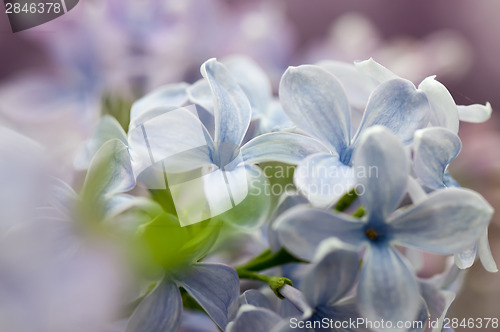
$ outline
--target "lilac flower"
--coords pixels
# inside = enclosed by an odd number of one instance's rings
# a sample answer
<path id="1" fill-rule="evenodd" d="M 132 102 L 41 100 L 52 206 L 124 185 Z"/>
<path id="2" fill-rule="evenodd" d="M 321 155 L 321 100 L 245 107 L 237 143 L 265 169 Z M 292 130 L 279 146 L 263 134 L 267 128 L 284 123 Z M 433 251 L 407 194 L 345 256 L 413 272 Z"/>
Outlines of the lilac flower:
<path id="1" fill-rule="evenodd" d="M 384 125 L 398 136 L 403 143 L 407 144 L 411 142 L 414 131 L 427 125 L 429 121 L 429 106 L 426 96 L 415 88 L 411 82 L 396 78 L 381 84 L 372 92 L 357 133 L 351 137 L 351 116 L 348 98 L 341 84 L 332 74 L 317 66 L 307 65 L 288 69 L 283 76 L 280 85 L 280 99 L 285 112 L 298 128 L 321 140 L 329 148 L 320 154 L 311 155 L 299 164 L 295 173 L 294 182 L 298 188 L 315 206 L 329 206 L 354 186 L 354 171 L 351 167 L 351 157 L 358 144 L 358 139 L 367 128 L 374 125 Z"/>
<path id="2" fill-rule="evenodd" d="M 431 112 L 429 126 L 438 126 L 447 128 L 454 133 L 458 133 L 459 121 L 463 121 L 475 123 L 480 123 L 489 119 L 492 111 L 491 105 L 487 103 L 484 105 L 476 104 L 464 106 L 465 105 L 456 105 L 451 95 L 444 85 L 435 79 L 435 76 L 429 76 L 422 81 L 418 86 L 418 90 L 424 93 L 429 102 Z M 356 68 L 362 73 L 371 76 L 374 80 L 380 84 L 399 77 L 383 66 L 372 59 L 355 63 Z"/>
<path id="3" fill-rule="evenodd" d="M 225 329 L 230 309 L 237 299 L 239 292 L 239 279 L 233 268 L 220 264 L 197 263 L 190 266 L 183 271 L 178 271 L 174 273 L 170 273 L 159 282 L 154 289 L 143 299 L 130 318 L 127 327 L 126 332 L 150 331 L 154 332 L 177 331 L 181 324 L 182 312 L 182 301 L 179 287 L 183 288 L 194 298 L 221 329 Z"/>
<path id="4" fill-rule="evenodd" d="M 448 166 L 458 154 L 461 148 L 461 141 L 455 134 L 444 128 L 426 128 L 415 133 L 415 138 L 413 146 L 413 170 L 420 181 L 430 190 L 435 190 L 450 187 L 459 187 L 458 183 L 452 179 L 447 170 Z M 488 241 L 488 230 L 486 225 L 483 230 L 483 233 L 478 242 L 463 252 L 455 255 L 457 265 L 461 268 L 468 268 L 473 264 L 477 253 L 486 269 L 491 272 L 497 272 L 498 270 L 495 262 L 492 256 Z"/>
<path id="5" fill-rule="evenodd" d="M 225 65 L 245 93 L 249 100 L 252 111 L 252 121 L 248 130 L 252 132 L 251 138 L 257 135 L 290 128 L 294 126 L 283 111 L 278 99 L 272 96 L 272 90 L 271 83 L 266 74 L 256 62 L 245 56 L 231 56 L 221 59 L 221 63 Z M 187 89 L 190 101 L 201 106 L 213 115 L 213 107 L 212 93 L 206 80 L 201 79 Z"/>
<path id="6" fill-rule="evenodd" d="M 488 203 L 478 194 L 468 190 L 453 188 L 433 192 L 419 204 L 393 212 L 399 205 L 406 191 L 407 180 L 409 173 L 409 163 L 403 147 L 399 140 L 385 128 L 377 126 L 366 130 L 354 155 L 354 165 L 360 167 L 376 166 L 378 170 L 378 177 L 362 177 L 357 179 L 366 191 L 359 197 L 368 214 L 360 220 L 346 215 L 316 209 L 299 207 L 291 210 L 283 215 L 277 225 L 281 241 L 291 252 L 306 259 L 312 256 L 319 242 L 330 237 L 335 237 L 342 241 L 361 249 L 366 248 L 357 293 L 357 301 L 362 315 L 370 319 L 395 322 L 399 320 L 414 321 L 419 309 L 419 288 L 414 274 L 403 257 L 393 245 L 403 245 L 441 254 L 454 254 L 468 247 L 478 239 L 482 230 L 488 223 L 493 212 Z"/>
<path id="7" fill-rule="evenodd" d="M 135 175 L 141 179 L 151 171 L 151 164 L 163 164 L 168 173 L 181 173 L 191 170 L 202 169 L 204 188 L 212 216 L 218 211 L 224 211 L 222 200 L 228 195 L 223 193 L 226 189 L 216 184 L 222 173 L 235 185 L 230 188 L 236 205 L 248 197 L 254 199 L 261 198 L 259 209 L 260 217 L 255 218 L 254 223 L 259 224 L 267 215 L 266 204 L 261 195 L 249 193 L 260 186 L 264 186 L 266 182 L 264 174 L 253 164 L 264 161 L 278 161 L 295 164 L 309 154 L 324 150 L 324 146 L 316 140 L 302 135 L 287 133 L 273 133 L 260 136 L 241 146 L 250 122 L 252 111 L 248 98 L 224 65 L 213 59 L 202 65 L 201 71 L 211 89 L 214 108 L 214 132 L 212 137 L 199 119 L 187 108 L 176 109 L 166 106 L 148 109 L 141 114 L 141 124 L 136 118 L 135 122 L 136 127 L 129 131 L 129 146 Z M 183 212 L 177 211 L 181 219 Z M 144 99 L 140 101 L 144 104 L 148 101 Z M 253 187 L 247 182 L 251 179 Z"/>
<path id="8" fill-rule="evenodd" d="M 294 315 L 294 319 L 290 320 L 291 317 L 280 318 L 262 299 L 257 298 L 257 301 L 251 301 L 252 307 L 248 305 L 242 306 L 236 318 L 228 327 L 228 331 L 254 331 L 255 325 L 249 324 L 250 320 L 257 320 L 261 323 L 260 330 L 264 331 L 280 331 L 297 330 L 291 328 L 291 321 L 298 326 L 317 326 L 311 330 L 321 330 L 321 324 L 325 318 L 332 321 L 345 322 L 358 319 L 359 315 L 354 298 L 346 297 L 357 281 L 358 267 L 358 254 L 354 251 L 339 249 L 337 241 L 332 241 L 325 241 L 315 255 L 314 263 L 308 267 L 300 284 L 301 291 L 288 285 L 279 290 L 280 294 L 284 296 L 286 300 L 293 304 L 298 311 L 298 315 Z M 342 329 L 331 329 L 335 331 L 364 331 L 365 329 L 355 329 L 346 328 Z M 307 328 L 299 328 L 298 330 L 311 331 Z"/>

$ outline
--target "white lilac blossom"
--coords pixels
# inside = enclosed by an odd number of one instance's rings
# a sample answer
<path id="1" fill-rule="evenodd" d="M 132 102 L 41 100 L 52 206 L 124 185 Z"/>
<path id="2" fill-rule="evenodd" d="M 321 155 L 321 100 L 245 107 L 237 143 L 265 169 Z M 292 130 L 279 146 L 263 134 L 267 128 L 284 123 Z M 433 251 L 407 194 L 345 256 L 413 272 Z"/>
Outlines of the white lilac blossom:
<path id="1" fill-rule="evenodd" d="M 413 169 L 418 180 L 429 190 L 435 190 L 450 187 L 459 187 L 459 185 L 451 176 L 447 171 L 448 166 L 459 153 L 461 148 L 461 142 L 458 136 L 447 129 L 435 127 L 430 127 L 416 132 L 413 147 Z M 473 264 L 477 253 L 481 261 L 486 269 L 491 272 L 497 272 L 498 270 L 495 262 L 492 256 L 488 241 L 488 231 L 486 226 L 483 234 L 477 243 L 463 252 L 455 255 L 457 265 L 461 268 L 468 268 Z"/>
<path id="2" fill-rule="evenodd" d="M 465 121 L 480 122 L 487 120 L 492 112 L 489 103 L 482 105 L 457 106 L 447 89 L 432 76 L 425 79 L 417 88 L 409 81 L 402 79 L 372 59 L 365 61 L 357 62 L 354 66 L 332 61 L 324 61 L 315 66 L 302 66 L 289 69 L 284 75 L 280 84 L 280 98 L 285 112 L 296 125 L 310 135 L 319 138 L 329 149 L 326 154 L 311 156 L 299 164 L 294 181 L 296 186 L 317 206 L 327 206 L 332 204 L 343 194 L 354 186 L 350 158 L 356 146 L 356 140 L 367 127 L 374 125 L 382 125 L 390 129 L 407 145 L 411 144 L 415 130 L 431 126 L 442 126 L 457 134 L 460 119 Z M 350 133 L 357 128 L 355 135 Z"/>
<path id="3" fill-rule="evenodd" d="M 235 203 L 238 204 L 245 199 L 254 197 L 251 191 L 256 185 L 265 186 L 265 180 L 262 172 L 253 164 L 264 161 L 277 161 L 295 164 L 308 155 L 326 149 L 320 142 L 312 138 L 292 133 L 278 132 L 259 136 L 246 143 L 242 144 L 251 120 L 252 108 L 247 96 L 224 65 L 213 59 L 202 65 L 201 71 L 211 90 L 214 128 L 212 136 L 200 120 L 189 108 L 179 108 L 168 105 L 158 106 L 157 100 L 151 101 L 141 98 L 141 104 L 136 108 L 141 115 L 132 119 L 134 128 L 129 131 L 129 143 L 132 163 L 136 177 L 141 178 L 141 174 L 151 171 L 151 165 L 160 163 L 167 173 L 178 173 L 200 168 L 204 176 L 202 188 L 206 193 L 207 204 L 211 215 L 219 214 L 224 211 L 225 188 L 217 185 L 223 171 L 229 182 L 235 184 L 230 190 Z M 262 216 L 248 223 L 258 224 L 268 215 L 261 205 Z M 182 210 L 176 212 L 183 218 Z M 152 93 L 150 98 L 154 98 L 158 94 Z"/>
<path id="4" fill-rule="evenodd" d="M 295 330 L 306 331 L 322 330 L 326 321 L 341 322 L 356 321 L 360 317 L 354 298 L 348 294 L 357 282 L 359 260 L 356 251 L 339 249 L 334 241 L 324 243 L 318 251 L 314 260 L 308 268 L 301 281 L 301 291 L 286 284 L 279 293 L 298 310 L 298 315 L 294 316 L 292 321 L 289 317 L 281 318 L 261 299 L 249 303 L 241 307 L 237 316 L 228 328 L 228 331 L 254 331 L 254 325 L 248 322 L 252 320 L 258 320 L 262 326 L 261 331 L 291 331 Z M 361 325 L 358 329 L 338 329 L 330 328 L 335 331 L 366 331 Z M 315 326 L 316 328 L 296 328 L 299 326 Z M 295 326 L 291 326 L 289 322 L 294 322 Z"/>
<path id="5" fill-rule="evenodd" d="M 395 245 L 403 245 L 441 254 L 451 255 L 467 248 L 477 241 L 482 231 L 488 224 L 493 212 L 491 207 L 480 195 L 468 190 L 451 188 L 434 192 L 421 202 L 400 211 L 396 210 L 406 192 L 410 165 L 403 146 L 395 135 L 383 127 L 377 126 L 367 130 L 363 136 L 355 153 L 353 163 L 358 167 L 377 166 L 378 176 L 358 178 L 358 183 L 366 190 L 359 196 L 366 210 L 366 216 L 361 219 L 324 210 L 300 207 L 287 212 L 275 226 L 280 233 L 281 242 L 293 253 L 307 259 L 311 257 L 320 241 L 333 237 L 361 249 L 366 249 L 361 270 L 361 274 L 357 292 L 357 298 L 361 314 L 370 319 L 396 322 L 402 320 L 411 321 L 415 319 L 419 310 L 419 288 L 413 272 L 403 256 L 396 250 Z"/>
<path id="6" fill-rule="evenodd" d="M 332 74 L 317 66 L 307 65 L 288 69 L 283 76 L 280 85 L 280 97 L 284 110 L 297 127 L 310 135 L 319 139 L 329 148 L 322 153 L 309 156 L 299 164 L 295 173 L 294 182 L 298 189 L 305 194 L 312 203 L 318 206 L 329 206 L 355 186 L 355 180 L 351 157 L 356 148 L 358 139 L 367 128 L 376 125 L 383 125 L 390 129 L 406 144 L 411 142 L 415 130 L 426 126 L 429 121 L 429 106 L 426 96 L 415 88 L 411 82 L 401 79 L 393 79 L 381 84 L 371 93 L 358 130 L 354 136 L 351 135 L 351 113 L 348 99 L 342 85 Z"/>

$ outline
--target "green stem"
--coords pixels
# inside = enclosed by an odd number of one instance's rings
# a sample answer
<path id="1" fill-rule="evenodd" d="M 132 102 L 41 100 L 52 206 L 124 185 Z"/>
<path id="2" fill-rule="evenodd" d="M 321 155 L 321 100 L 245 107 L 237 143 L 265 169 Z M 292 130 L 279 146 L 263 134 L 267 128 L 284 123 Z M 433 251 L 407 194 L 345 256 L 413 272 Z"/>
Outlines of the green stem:
<path id="1" fill-rule="evenodd" d="M 351 215 L 358 218 L 359 218 L 363 217 L 365 214 L 365 210 L 363 206 L 361 206 Z"/>
<path id="2" fill-rule="evenodd" d="M 292 282 L 290 279 L 283 277 L 269 276 L 251 271 L 246 270 L 239 268 L 237 270 L 239 278 L 261 281 L 267 283 L 268 285 L 278 298 L 283 299 L 285 298 L 278 292 L 284 285 L 288 285 L 292 286 Z"/>
<path id="3" fill-rule="evenodd" d="M 292 255 L 283 248 L 273 254 L 269 249 L 263 252 L 245 264 L 236 268 L 236 270 L 258 271 L 262 271 L 274 267 L 279 266 L 290 263 L 307 263 L 307 262 Z"/>
<path id="4" fill-rule="evenodd" d="M 342 212 L 344 211 L 351 206 L 351 205 L 358 197 L 357 193 L 356 193 L 355 189 L 352 189 L 352 190 L 342 196 L 337 203 L 335 207 L 335 211 Z"/>

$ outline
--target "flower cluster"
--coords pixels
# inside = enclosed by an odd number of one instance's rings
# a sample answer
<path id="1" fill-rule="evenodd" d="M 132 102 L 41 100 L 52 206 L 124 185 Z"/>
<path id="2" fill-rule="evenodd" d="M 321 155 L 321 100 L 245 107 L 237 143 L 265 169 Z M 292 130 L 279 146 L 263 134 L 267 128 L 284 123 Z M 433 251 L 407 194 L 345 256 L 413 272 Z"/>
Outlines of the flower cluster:
<path id="1" fill-rule="evenodd" d="M 47 209 L 54 219 L 72 219 L 81 243 L 102 233 L 127 254 L 137 285 L 144 285 L 131 303 L 119 307 L 122 320 L 114 325 L 117 330 L 134 331 L 222 330 L 231 331 L 287 331 L 291 329 L 350 331 L 440 331 L 461 279 L 460 269 L 469 268 L 478 256 L 488 272 L 497 270 L 488 245 L 487 229 L 494 210 L 479 193 L 459 187 L 447 169 L 462 147 L 458 134 L 459 121 L 482 122 L 490 118 L 491 105 L 457 106 L 447 89 L 432 76 L 417 85 L 396 75 L 371 59 L 353 64 L 330 62 L 290 67 L 281 78 L 278 97 L 274 96 L 267 75 L 249 58 L 234 56 L 220 60 L 210 59 L 201 66 L 201 79 L 192 84 L 180 83 L 163 86 L 133 103 L 127 132 L 110 116 L 104 116 L 78 156 L 76 165 L 87 170 L 85 180 L 79 193 L 58 181 Z M 419 277 L 424 252 L 450 256 L 445 271 L 430 278 Z M 278 193 L 266 189 L 275 185 L 288 188 Z"/>

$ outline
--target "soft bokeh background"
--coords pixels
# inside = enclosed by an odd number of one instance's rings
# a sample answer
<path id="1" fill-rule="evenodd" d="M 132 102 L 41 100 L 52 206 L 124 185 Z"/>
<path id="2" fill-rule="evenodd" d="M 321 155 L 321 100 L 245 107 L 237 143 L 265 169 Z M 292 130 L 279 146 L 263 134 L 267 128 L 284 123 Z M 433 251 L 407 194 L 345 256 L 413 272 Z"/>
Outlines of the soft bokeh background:
<path id="1" fill-rule="evenodd" d="M 464 148 L 451 170 L 460 183 L 481 193 L 498 210 L 490 227 L 490 241 L 494 258 L 500 263 L 500 92 L 500 67 L 498 60 L 500 53 L 500 2 L 496 0 L 446 0 L 406 1 L 384 0 L 359 1 L 347 0 L 275 0 L 271 1 L 217 0 L 158 1 L 111 0 L 107 1 L 80 0 L 80 5 L 60 19 L 28 31 L 12 34 L 6 15 L 0 13 L 0 124 L 11 127 L 43 143 L 60 168 L 60 176 L 71 182 L 74 177 L 71 167 L 76 150 L 89 134 L 101 111 L 104 99 L 120 100 L 125 105 L 146 92 L 164 83 L 180 81 L 194 82 L 199 76 L 199 66 L 206 59 L 234 53 L 246 54 L 254 58 L 270 75 L 275 87 L 287 66 L 329 59 L 350 61 L 372 57 L 397 73 L 418 83 L 424 77 L 434 74 L 447 86 L 458 104 L 466 104 L 491 102 L 493 109 L 492 119 L 486 124 L 461 124 L 460 133 Z M 465 285 L 451 309 L 450 317 L 500 317 L 500 274 L 487 273 L 478 262 L 467 274 Z"/>

